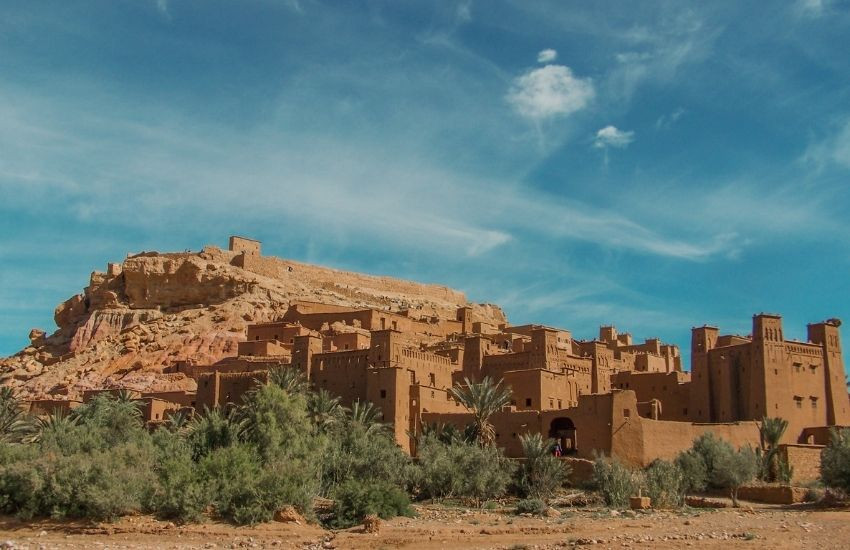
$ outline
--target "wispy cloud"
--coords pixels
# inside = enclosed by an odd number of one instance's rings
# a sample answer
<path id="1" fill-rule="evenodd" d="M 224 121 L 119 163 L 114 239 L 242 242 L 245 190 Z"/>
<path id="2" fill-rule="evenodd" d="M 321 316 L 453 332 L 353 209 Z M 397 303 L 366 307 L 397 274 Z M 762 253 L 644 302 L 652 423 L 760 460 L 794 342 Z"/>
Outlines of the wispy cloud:
<path id="1" fill-rule="evenodd" d="M 674 125 L 679 119 L 686 112 L 684 108 L 679 107 L 674 110 L 670 113 L 661 115 L 655 122 L 655 129 L 658 130 L 668 129 Z"/>
<path id="2" fill-rule="evenodd" d="M 797 13 L 804 16 L 817 18 L 823 16 L 830 7 L 831 3 L 831 0 L 797 0 L 795 7 Z"/>
<path id="3" fill-rule="evenodd" d="M 594 97 L 595 91 L 592 82 L 589 78 L 580 78 L 575 76 L 570 68 L 562 65 L 548 65 L 528 71 L 515 79 L 507 95 L 507 100 L 520 115 L 536 121 L 558 116 L 566 116 L 584 109 Z"/>
<path id="4" fill-rule="evenodd" d="M 619 129 L 612 125 L 609 125 L 597 131 L 594 141 L 594 147 L 599 148 L 615 147 L 616 148 L 624 148 L 634 141 L 635 131 L 624 131 Z"/>
<path id="5" fill-rule="evenodd" d="M 804 161 L 815 166 L 817 170 L 822 170 L 831 165 L 838 166 L 844 168 L 850 168 L 850 118 L 847 118 L 832 135 L 826 138 L 809 145 L 806 150 L 803 156 Z"/>
<path id="6" fill-rule="evenodd" d="M 557 51 L 553 49 L 544 49 L 539 52 L 537 58 L 538 63 L 549 63 L 553 61 L 557 58 Z"/>
<path id="7" fill-rule="evenodd" d="M 456 10 L 456 17 L 459 22 L 466 23 L 472 20 L 472 0 L 465 0 L 458 3 Z"/>

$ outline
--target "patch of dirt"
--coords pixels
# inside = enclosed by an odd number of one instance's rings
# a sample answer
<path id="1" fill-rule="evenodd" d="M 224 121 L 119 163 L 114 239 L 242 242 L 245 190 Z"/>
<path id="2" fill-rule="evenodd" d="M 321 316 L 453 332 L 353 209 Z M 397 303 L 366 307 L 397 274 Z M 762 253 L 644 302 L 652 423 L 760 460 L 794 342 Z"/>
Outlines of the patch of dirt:
<path id="1" fill-rule="evenodd" d="M 283 548 L 288 549 L 388 549 L 433 550 L 451 548 L 518 550 L 523 549 L 536 550 L 593 546 L 600 548 L 760 548 L 850 548 L 850 509 L 821 509 L 808 506 L 749 506 L 739 509 L 627 512 L 612 511 L 602 508 L 560 508 L 558 517 L 517 516 L 509 509 L 485 510 L 429 505 L 415 507 L 419 517 L 382 521 L 378 533 L 367 533 L 362 526 L 331 532 L 311 523 L 274 522 L 251 527 L 240 527 L 214 522 L 181 526 L 144 516 L 126 517 L 115 523 L 41 521 L 21 522 L 8 518 L 0 518 L 0 544 L 9 542 L 17 548 L 83 548 L 138 549 L 144 548 L 193 549 Z"/>

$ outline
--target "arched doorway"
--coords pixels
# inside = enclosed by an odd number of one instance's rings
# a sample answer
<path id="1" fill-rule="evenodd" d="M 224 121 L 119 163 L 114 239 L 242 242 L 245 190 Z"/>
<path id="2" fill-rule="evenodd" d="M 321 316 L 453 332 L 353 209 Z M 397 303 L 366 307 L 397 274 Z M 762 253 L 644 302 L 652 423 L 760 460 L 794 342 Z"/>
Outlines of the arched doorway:
<path id="1" fill-rule="evenodd" d="M 565 417 L 554 418 L 550 424 L 549 437 L 559 442 L 564 455 L 577 453 L 577 448 L 576 429 L 572 420 Z"/>

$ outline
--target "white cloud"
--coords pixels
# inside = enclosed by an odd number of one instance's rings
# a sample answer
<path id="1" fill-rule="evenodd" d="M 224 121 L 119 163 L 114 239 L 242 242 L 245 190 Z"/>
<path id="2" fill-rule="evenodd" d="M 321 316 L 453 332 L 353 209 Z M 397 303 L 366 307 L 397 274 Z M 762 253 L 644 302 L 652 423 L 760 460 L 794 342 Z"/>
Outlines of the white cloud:
<path id="1" fill-rule="evenodd" d="M 456 9 L 456 15 L 457 21 L 462 22 L 467 22 L 471 21 L 472 17 L 471 11 L 472 5 L 472 0 L 467 0 L 459 3 Z"/>
<path id="2" fill-rule="evenodd" d="M 850 168 L 850 119 L 848 118 L 834 136 L 813 144 L 808 147 L 803 157 L 804 161 L 814 164 L 818 169 L 822 169 L 831 164 L 833 164 L 846 168 Z"/>
<path id="3" fill-rule="evenodd" d="M 546 65 L 548 66 L 531 70 L 515 79 L 507 96 L 508 101 L 518 113 L 528 118 L 538 120 L 560 115 L 565 116 L 583 109 L 596 95 L 591 79 L 576 78 L 568 67 L 560 65 Z"/>
<path id="4" fill-rule="evenodd" d="M 168 3 L 168 0 L 156 0 L 156 6 L 158 11 L 165 17 L 170 19 L 170 15 Z"/>
<path id="5" fill-rule="evenodd" d="M 626 48 L 613 56 L 617 63 L 606 77 L 606 89 L 613 97 L 623 100 L 629 100 L 637 88 L 646 83 L 657 85 L 675 80 L 681 68 L 699 61 L 707 57 L 715 38 L 720 35 L 720 30 L 707 27 L 699 16 L 691 10 L 666 13 L 652 29 L 638 26 L 619 31 L 616 39 Z"/>
<path id="6" fill-rule="evenodd" d="M 557 57 L 557 51 L 553 49 L 544 49 L 538 53 L 537 59 L 538 63 L 548 63 L 554 61 Z"/>
<path id="7" fill-rule="evenodd" d="M 812 17 L 819 17 L 823 15 L 826 10 L 828 10 L 830 4 L 830 0 L 798 0 L 798 1 L 795 7 L 797 12 L 802 15 Z"/>
<path id="8" fill-rule="evenodd" d="M 610 147 L 623 148 L 634 141 L 634 131 L 624 131 L 620 130 L 614 126 L 610 125 L 598 130 L 594 142 L 594 146 L 598 148 L 605 148 Z"/>
<path id="9" fill-rule="evenodd" d="M 660 116 L 656 121 L 655 126 L 656 130 L 667 129 L 671 127 L 686 111 L 683 108 L 679 107 L 671 113 Z"/>

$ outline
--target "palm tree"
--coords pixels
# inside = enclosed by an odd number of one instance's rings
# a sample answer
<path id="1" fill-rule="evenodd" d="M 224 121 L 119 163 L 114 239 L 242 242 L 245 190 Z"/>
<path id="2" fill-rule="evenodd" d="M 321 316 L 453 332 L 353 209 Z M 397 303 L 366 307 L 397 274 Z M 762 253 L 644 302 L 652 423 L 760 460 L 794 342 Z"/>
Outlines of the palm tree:
<path id="1" fill-rule="evenodd" d="M 358 399 L 352 406 L 349 413 L 350 422 L 358 424 L 366 429 L 367 433 L 379 432 L 387 428 L 387 425 L 381 421 L 382 415 L 380 409 L 370 402 L 362 402 Z"/>
<path id="2" fill-rule="evenodd" d="M 12 388 L 5 386 L 0 389 L 0 441 L 12 443 L 21 442 L 32 430 L 33 424 L 28 415 L 24 413 L 22 404 L 15 394 Z"/>
<path id="3" fill-rule="evenodd" d="M 341 406 L 339 397 L 333 397 L 329 392 L 321 388 L 318 392 L 310 394 L 307 404 L 308 410 L 308 416 L 319 431 L 324 432 L 337 423 L 344 415 L 345 409 Z"/>
<path id="4" fill-rule="evenodd" d="M 760 441 L 760 455 L 762 459 L 762 468 L 761 477 L 767 481 L 774 481 L 779 477 L 780 469 L 778 462 L 779 443 L 788 426 L 788 421 L 778 417 L 771 418 L 765 416 L 762 421 L 759 427 Z"/>
<path id="5" fill-rule="evenodd" d="M 190 419 L 186 412 L 182 410 L 178 410 L 169 414 L 167 418 L 167 425 L 170 430 L 176 433 L 182 433 L 187 429 Z"/>
<path id="6" fill-rule="evenodd" d="M 479 443 L 486 446 L 493 445 L 495 440 L 495 428 L 489 421 L 490 416 L 510 402 L 512 392 L 509 387 L 501 387 L 502 380 L 496 383 L 489 377 L 484 377 L 480 383 L 475 383 L 465 378 L 465 385 L 456 384 L 451 390 L 452 396 L 472 413 L 474 425 L 478 434 Z"/>
<path id="7" fill-rule="evenodd" d="M 36 419 L 32 430 L 26 442 L 37 443 L 44 439 L 45 434 L 50 433 L 60 436 L 66 433 L 76 426 L 79 420 L 78 416 L 70 414 L 62 409 L 55 409 L 53 413 L 47 416 Z"/>
<path id="8" fill-rule="evenodd" d="M 187 424 L 185 433 L 188 440 L 193 449 L 194 458 L 197 459 L 216 449 L 233 445 L 241 439 L 245 428 L 244 421 L 237 418 L 232 409 L 227 412 L 218 407 L 211 409 L 205 407 L 202 415 L 196 416 Z"/>
<path id="9" fill-rule="evenodd" d="M 292 394 L 299 393 L 305 393 L 308 388 L 308 384 L 303 373 L 298 368 L 287 365 L 280 365 L 269 370 L 268 381 L 269 383 L 277 385 L 288 393 Z"/>

